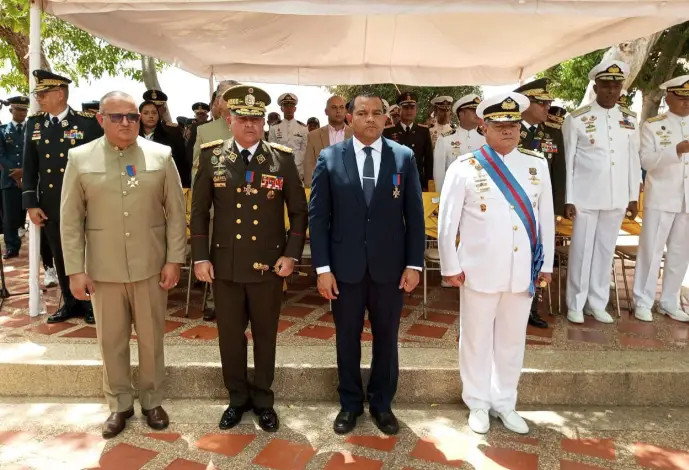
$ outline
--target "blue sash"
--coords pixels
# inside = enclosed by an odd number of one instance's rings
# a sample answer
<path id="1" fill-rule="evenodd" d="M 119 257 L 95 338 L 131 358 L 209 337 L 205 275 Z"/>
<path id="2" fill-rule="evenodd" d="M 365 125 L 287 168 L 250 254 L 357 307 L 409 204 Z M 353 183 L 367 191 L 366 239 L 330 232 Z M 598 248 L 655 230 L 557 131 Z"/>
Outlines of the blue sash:
<path id="1" fill-rule="evenodd" d="M 540 238 L 540 230 L 528 196 L 503 161 L 490 146 L 485 145 L 480 149 L 473 151 L 473 155 L 500 190 L 503 195 L 512 206 L 522 222 L 528 234 L 531 246 L 532 262 L 529 292 L 532 297 L 535 293 L 535 283 L 538 278 L 544 260 L 543 247 Z"/>

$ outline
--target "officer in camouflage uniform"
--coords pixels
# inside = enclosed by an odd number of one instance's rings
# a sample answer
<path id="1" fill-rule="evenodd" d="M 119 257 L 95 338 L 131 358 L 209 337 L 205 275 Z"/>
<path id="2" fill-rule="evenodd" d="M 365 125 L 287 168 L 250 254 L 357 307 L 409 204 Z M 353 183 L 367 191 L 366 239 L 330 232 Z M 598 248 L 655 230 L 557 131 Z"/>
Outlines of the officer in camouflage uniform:
<path id="1" fill-rule="evenodd" d="M 70 149 L 89 142 L 103 135 L 103 131 L 93 114 L 74 110 L 67 105 L 69 79 L 41 69 L 32 71 L 36 81 L 34 94 L 42 111 L 28 118 L 25 134 L 22 185 L 22 195 L 24 208 L 28 210 L 31 221 L 35 224 L 44 227 L 43 233 L 47 240 L 53 256 L 64 303 L 58 311 L 47 319 L 48 323 L 63 322 L 73 317 L 84 316 L 86 323 L 95 323 L 90 301 L 77 301 L 70 291 L 69 284 L 65 271 L 60 233 L 60 211 L 61 193 L 64 173 L 67 163 L 67 156 Z"/>
<path id="2" fill-rule="evenodd" d="M 232 138 L 208 142 L 202 145 L 193 187 L 190 225 L 192 253 L 197 279 L 213 284 L 224 382 L 230 396 L 230 405 L 223 414 L 219 425 L 222 430 L 238 425 L 244 412 L 253 409 L 259 419 L 259 426 L 266 431 L 276 431 L 279 426 L 278 416 L 273 408 L 274 397 L 271 388 L 274 376 L 277 328 L 281 306 L 283 278 L 291 274 L 295 260 L 301 257 L 305 241 L 308 215 L 304 188 L 291 150 L 279 144 L 264 142 L 263 137 L 265 108 L 270 102 L 269 94 L 256 87 L 239 85 L 229 89 L 223 95 L 232 114 L 231 124 Z M 247 380 L 247 342 L 244 330 L 250 322 L 253 337 L 255 370 L 253 384 Z M 215 209 L 212 238 L 209 250 L 209 228 L 211 205 Z M 284 205 L 286 204 L 291 230 L 286 231 L 284 220 Z"/>

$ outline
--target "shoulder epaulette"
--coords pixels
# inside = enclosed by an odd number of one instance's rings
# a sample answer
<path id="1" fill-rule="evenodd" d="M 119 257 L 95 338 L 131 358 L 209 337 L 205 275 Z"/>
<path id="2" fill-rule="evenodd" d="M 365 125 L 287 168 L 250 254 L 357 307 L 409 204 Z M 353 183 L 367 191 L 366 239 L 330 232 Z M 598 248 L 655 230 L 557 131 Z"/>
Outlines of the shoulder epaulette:
<path id="1" fill-rule="evenodd" d="M 271 147 L 286 153 L 293 153 L 293 150 L 289 147 L 279 144 L 271 142 L 269 142 L 269 144 Z"/>
<path id="2" fill-rule="evenodd" d="M 446 131 L 440 134 L 444 137 L 452 135 L 456 133 L 456 129 L 453 129 Z"/>
<path id="3" fill-rule="evenodd" d="M 297 120 L 297 123 L 301 125 L 302 126 L 306 127 L 306 124 L 302 123 L 302 122 Z"/>
<path id="4" fill-rule="evenodd" d="M 205 143 L 200 145 L 200 149 L 204 149 L 217 146 L 223 143 L 224 142 L 222 139 L 218 139 L 220 140 L 217 140 Z"/>
<path id="5" fill-rule="evenodd" d="M 95 114 L 90 112 L 79 111 L 75 111 L 77 115 L 88 118 L 95 118 Z"/>
<path id="6" fill-rule="evenodd" d="M 30 117 L 39 117 L 44 116 L 47 114 L 44 112 L 39 111 L 29 116 Z"/>
<path id="7" fill-rule="evenodd" d="M 420 123 L 416 125 L 423 128 L 427 128 L 429 127 L 425 124 L 423 124 Z"/>
<path id="8" fill-rule="evenodd" d="M 666 119 L 667 118 L 667 114 L 664 113 L 650 118 L 645 121 L 649 123 L 661 121 Z"/>
<path id="9" fill-rule="evenodd" d="M 587 105 L 576 110 L 571 113 L 570 113 L 572 117 L 577 117 L 584 114 L 588 112 L 592 109 L 591 105 Z"/>
<path id="10" fill-rule="evenodd" d="M 165 121 L 165 124 L 170 127 L 178 127 L 178 124 L 173 122 Z"/>
<path id="11" fill-rule="evenodd" d="M 637 116 L 637 114 L 629 109 L 625 107 L 621 106 L 619 106 L 619 109 L 623 114 L 634 117 L 635 119 Z"/>
<path id="12" fill-rule="evenodd" d="M 544 159 L 544 157 L 541 153 L 531 150 L 518 147 L 518 151 L 524 154 L 526 154 L 537 158 Z"/>
<path id="13" fill-rule="evenodd" d="M 561 129 L 562 127 L 563 126 L 559 123 L 557 123 L 546 121 L 543 124 L 547 127 L 557 129 Z"/>

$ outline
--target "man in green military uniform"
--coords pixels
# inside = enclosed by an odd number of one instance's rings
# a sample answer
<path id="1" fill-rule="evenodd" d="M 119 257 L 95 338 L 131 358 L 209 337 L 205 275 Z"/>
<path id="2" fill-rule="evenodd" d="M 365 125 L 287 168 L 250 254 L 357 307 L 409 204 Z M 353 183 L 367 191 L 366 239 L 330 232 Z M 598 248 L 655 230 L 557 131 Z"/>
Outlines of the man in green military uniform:
<path id="1" fill-rule="evenodd" d="M 73 110 L 67 103 L 69 93 L 68 86 L 72 80 L 41 69 L 32 71 L 37 83 L 33 92 L 42 111 L 28 118 L 25 134 L 24 154 L 22 173 L 22 196 L 24 208 L 28 210 L 29 216 L 33 223 L 44 228 L 43 233 L 47 240 L 53 255 L 63 299 L 63 306 L 47 319 L 48 323 L 62 322 L 76 316 L 84 316 L 86 323 L 95 323 L 90 301 L 78 301 L 71 293 L 65 271 L 60 233 L 60 203 L 64 172 L 67 164 L 67 156 L 70 149 L 89 142 L 103 136 L 103 131 L 93 114 Z"/>
<path id="2" fill-rule="evenodd" d="M 253 408 L 263 430 L 273 432 L 279 428 L 279 419 L 273 407 L 274 397 L 271 388 L 274 376 L 277 327 L 281 307 L 283 278 L 292 273 L 296 259 L 301 257 L 305 241 L 308 213 L 304 189 L 291 150 L 285 146 L 263 141 L 265 107 L 270 103 L 269 94 L 256 87 L 239 85 L 225 91 L 223 98 L 231 112 L 232 138 L 202 144 L 193 186 L 190 231 L 195 273 L 199 280 L 213 284 L 224 382 L 230 396 L 230 403 L 219 423 L 220 429 L 229 429 L 240 423 L 243 413 Z M 247 380 L 247 343 L 245 331 L 250 321 L 253 338 L 255 371 L 253 384 Z M 215 208 L 212 239 L 209 247 L 210 206 Z M 285 203 L 289 218 L 290 230 L 286 231 L 284 220 Z"/>
<path id="3" fill-rule="evenodd" d="M 541 144 L 541 150 L 548 163 L 550 172 L 553 195 L 553 203 L 556 220 L 560 220 L 564 215 L 564 208 L 566 200 L 566 165 L 564 151 L 564 140 L 562 131 L 562 127 L 565 119 L 566 111 L 564 108 L 557 106 L 551 106 L 548 112 L 547 118 L 543 126 L 544 136 L 543 141 Z"/>
<path id="4" fill-rule="evenodd" d="M 552 150 L 552 139 L 551 135 L 555 133 L 556 129 L 551 129 L 546 139 L 545 123 L 547 119 L 549 109 L 554 98 L 550 93 L 548 89 L 550 81 L 546 78 L 541 78 L 528 83 L 521 86 L 514 91 L 529 97 L 530 105 L 522 114 L 519 148 L 537 152 L 543 154 L 548 149 Z M 534 295 L 528 324 L 538 328 L 548 328 L 548 323 L 538 314 L 539 296 Z M 565 147 L 561 146 L 557 149 L 562 153 Z M 564 154 L 562 154 L 562 165 L 564 166 Z M 551 162 L 549 158 L 548 163 L 550 168 Z"/>

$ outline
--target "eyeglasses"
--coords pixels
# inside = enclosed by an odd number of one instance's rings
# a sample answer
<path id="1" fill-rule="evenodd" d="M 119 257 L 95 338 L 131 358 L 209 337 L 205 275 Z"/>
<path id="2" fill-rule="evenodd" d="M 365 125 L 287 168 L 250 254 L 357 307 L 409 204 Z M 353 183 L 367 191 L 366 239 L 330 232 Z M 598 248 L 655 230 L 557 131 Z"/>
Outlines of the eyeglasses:
<path id="1" fill-rule="evenodd" d="M 121 123 L 125 117 L 128 122 L 134 123 L 139 121 L 141 116 L 139 113 L 112 113 L 110 114 L 104 114 L 102 115 L 107 116 L 110 121 L 116 124 Z"/>

